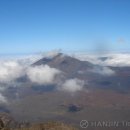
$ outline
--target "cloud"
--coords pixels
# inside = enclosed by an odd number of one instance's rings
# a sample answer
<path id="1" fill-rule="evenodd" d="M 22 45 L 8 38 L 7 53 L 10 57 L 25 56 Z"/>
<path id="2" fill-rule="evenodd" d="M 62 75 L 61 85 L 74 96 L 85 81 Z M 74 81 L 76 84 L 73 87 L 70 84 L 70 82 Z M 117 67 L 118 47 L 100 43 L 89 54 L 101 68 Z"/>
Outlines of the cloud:
<path id="1" fill-rule="evenodd" d="M 18 63 L 14 61 L 4 61 L 2 62 L 1 60 L 0 65 L 0 82 L 3 83 L 4 83 L 8 82 L 13 81 L 18 78 L 22 76 L 24 73 L 23 74 L 24 70 L 23 72 L 23 67 Z"/>
<path id="2" fill-rule="evenodd" d="M 73 92 L 80 91 L 83 89 L 84 85 L 84 81 L 82 80 L 80 80 L 76 78 L 72 79 L 69 79 L 64 82 L 61 87 L 61 90 L 69 92 Z"/>
<path id="3" fill-rule="evenodd" d="M 19 86 L 20 83 L 15 81 L 16 79 L 21 77 L 25 75 L 27 75 L 31 82 L 44 85 L 52 84 L 54 83 L 59 85 L 60 84 L 63 88 L 65 91 L 65 87 L 64 86 L 72 83 L 76 84 L 73 88 L 73 90 L 70 86 L 70 91 L 75 91 L 76 87 L 78 91 L 78 89 L 77 85 L 78 83 L 78 86 L 82 86 L 82 84 L 80 85 L 79 81 L 78 81 L 75 79 L 68 81 L 70 80 L 65 81 L 65 83 L 63 83 L 64 81 L 59 78 L 58 80 L 57 75 L 61 73 L 60 71 L 54 68 L 52 68 L 46 65 L 40 66 L 31 66 L 30 68 L 30 65 L 39 59 L 43 58 L 41 57 L 46 57 L 51 58 L 57 55 L 60 51 L 58 50 L 59 51 L 55 50 L 57 51 L 52 51 L 47 53 L 41 54 L 37 54 L 24 56 L 18 57 L 14 57 L 6 59 L 2 58 L 0 60 L 0 85 L 4 85 L 2 86 L 7 87 L 11 84 L 13 86 Z M 101 55 L 90 54 L 82 53 L 73 53 L 73 55 L 70 55 L 80 60 L 84 61 L 88 61 L 94 64 L 100 65 L 98 66 L 100 67 L 96 67 L 89 71 L 103 75 L 109 76 L 114 74 L 114 71 L 108 66 L 117 66 L 119 67 L 130 66 L 130 54 L 123 53 L 115 54 L 114 53 Z M 101 57 L 107 57 L 105 60 L 101 60 L 100 56 Z M 78 71 L 80 72 L 78 73 L 84 73 L 82 72 Z"/>
<path id="4" fill-rule="evenodd" d="M 56 81 L 55 80 L 56 75 L 60 74 L 61 72 L 58 70 L 54 68 L 52 68 L 47 65 L 43 65 L 39 66 L 35 66 L 31 67 L 28 68 L 26 74 L 27 72 L 27 75 L 30 80 L 31 81 L 38 84 L 43 85 L 47 85 L 52 84 Z"/>
<path id="5" fill-rule="evenodd" d="M 27 68 L 36 61 L 42 58 L 42 57 L 46 57 L 47 55 L 51 56 L 49 55 L 54 55 L 54 51 L 53 54 L 37 54 L 17 56 L 1 56 L 0 59 L 0 83 L 7 83 L 5 84 L 12 82 L 14 82 L 16 79 L 21 77 L 26 74 L 27 69 L 28 70 Z M 56 52 L 55 53 L 56 55 Z"/>
<path id="6" fill-rule="evenodd" d="M 115 72 L 111 69 L 108 67 L 104 67 L 100 66 L 102 67 L 96 67 L 89 71 L 96 73 L 106 76 L 111 76 L 115 74 Z"/>
<path id="7" fill-rule="evenodd" d="M 112 54 L 114 55 L 110 55 L 108 59 L 105 61 L 104 60 L 104 65 L 110 66 L 121 67 L 130 66 L 130 54 Z"/>
<path id="8" fill-rule="evenodd" d="M 101 64 L 102 63 L 101 60 L 97 59 L 101 56 L 99 55 L 94 54 L 80 53 L 76 53 L 71 55 L 69 55 L 75 58 L 80 60 L 81 61 L 86 61 L 90 62 L 94 64 Z"/>
<path id="9" fill-rule="evenodd" d="M 39 59 L 41 59 L 43 57 L 50 57 L 55 55 L 59 52 L 58 51 L 52 52 L 47 53 L 42 55 L 40 54 L 31 55 L 14 57 L 1 57 L 0 62 L 0 84 L 4 86 L 4 87 L 8 87 L 11 84 L 13 87 L 16 83 L 16 79 L 21 77 L 25 75 L 27 75 L 30 80 L 30 81 L 35 82 L 39 84 L 48 84 L 52 83 L 55 78 L 56 75 L 60 73 L 60 71 L 56 69 L 52 68 L 46 65 L 44 66 L 33 67 L 35 66 L 30 67 L 30 65 Z M 31 75 L 32 73 L 32 77 Z"/>
<path id="10" fill-rule="evenodd" d="M 43 56 L 48 58 L 52 58 L 56 56 L 60 53 L 61 53 L 61 50 L 59 48 L 58 50 L 54 50 L 44 53 Z"/>
<path id="11" fill-rule="evenodd" d="M 0 93 L 0 103 L 7 103 L 7 99 Z"/>
<path id="12" fill-rule="evenodd" d="M 102 66 L 108 66 L 121 67 L 130 66 L 130 54 L 128 53 L 111 53 L 99 55 L 93 54 L 79 53 L 75 53 L 77 54 L 73 54 L 72 56 L 82 61 L 88 61 L 94 64 L 96 64 Z M 100 58 L 102 57 L 106 57 L 106 60 L 101 60 Z"/>

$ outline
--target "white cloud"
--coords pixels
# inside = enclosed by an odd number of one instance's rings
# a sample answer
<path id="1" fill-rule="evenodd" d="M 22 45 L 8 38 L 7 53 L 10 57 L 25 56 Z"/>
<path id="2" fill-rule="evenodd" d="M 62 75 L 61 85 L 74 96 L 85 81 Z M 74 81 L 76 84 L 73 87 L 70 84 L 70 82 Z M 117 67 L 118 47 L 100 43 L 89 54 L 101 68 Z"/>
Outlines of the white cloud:
<path id="1" fill-rule="evenodd" d="M 110 76 L 115 74 L 115 72 L 111 69 L 108 67 L 96 67 L 91 70 L 89 71 L 96 73 L 106 76 Z"/>
<path id="2" fill-rule="evenodd" d="M 97 64 L 103 66 L 112 66 L 119 67 L 130 66 L 130 54 L 128 53 L 111 53 L 105 54 L 105 53 L 101 55 L 97 54 L 93 54 L 79 53 L 75 53 L 77 54 L 73 54 L 72 56 L 80 60 L 84 61 L 88 61 L 94 64 Z M 103 60 L 100 59 L 100 57 L 106 57 L 107 59 L 103 61 Z"/>
<path id="3" fill-rule="evenodd" d="M 54 68 L 52 68 L 47 65 L 40 65 L 42 66 L 37 66 L 29 67 L 27 70 L 27 75 L 29 79 L 33 82 L 37 83 L 41 85 L 43 84 L 44 85 L 51 84 L 55 82 L 55 79 L 56 75 L 60 74 L 61 72 L 58 70 Z"/>
<path id="4" fill-rule="evenodd" d="M 2 62 L 1 60 L 0 65 L 0 82 L 3 83 L 9 82 L 15 80 L 17 78 L 21 77 L 22 76 L 24 71 L 23 72 L 23 67 L 18 63 L 14 61 L 4 61 Z"/>
<path id="5" fill-rule="evenodd" d="M 61 51 L 60 49 L 56 50 L 53 50 L 42 54 L 43 56 L 48 58 L 52 58 L 58 55 Z"/>
<path id="6" fill-rule="evenodd" d="M 33 61 L 33 63 L 35 59 L 35 62 L 37 58 L 37 61 L 39 57 L 39 59 L 43 58 L 47 58 L 51 59 L 58 55 L 59 53 L 63 53 L 62 52 L 60 49 L 56 49 L 54 50 L 53 50 L 45 52 L 40 52 L 37 54 L 28 56 L 28 59 Z"/>
<path id="7" fill-rule="evenodd" d="M 130 66 L 130 54 L 112 54 L 114 55 L 110 55 L 108 59 L 105 61 L 104 60 L 104 65 L 111 66 L 116 66 L 114 67 L 118 66 L 119 67 Z"/>
<path id="8" fill-rule="evenodd" d="M 43 54 L 39 54 L 23 56 L 8 57 L 1 57 L 0 62 L 0 83 L 4 83 L 7 84 L 3 86 L 9 86 L 7 85 L 13 83 L 16 79 L 21 77 L 27 74 L 27 75 L 31 81 L 36 82 L 40 84 L 48 84 L 55 81 L 53 81 L 56 74 L 60 73 L 60 71 L 56 69 L 50 67 L 46 65 L 41 67 L 42 66 L 35 67 L 31 67 L 29 66 L 38 60 L 44 57 L 52 57 L 58 54 L 60 52 L 56 51 L 51 51 L 51 52 Z M 33 76 L 30 75 L 33 74 Z M 37 77 L 38 75 L 39 77 Z M 36 79 L 34 79 L 35 77 Z M 41 77 L 42 76 L 44 77 Z M 38 79 L 39 78 L 39 81 Z"/>
<path id="9" fill-rule="evenodd" d="M 7 103 L 7 99 L 0 93 L 0 103 Z"/>
<path id="10" fill-rule="evenodd" d="M 2 92 L 6 89 L 4 85 L 1 86 L 0 84 L 0 92 Z"/>
<path id="11" fill-rule="evenodd" d="M 101 64 L 102 63 L 100 59 L 99 61 L 98 57 L 100 57 L 100 55 L 93 54 L 81 53 L 80 53 L 74 53 L 76 54 L 72 54 L 71 56 L 80 60 L 81 61 L 87 61 L 94 64 Z"/>
<path id="12" fill-rule="evenodd" d="M 84 86 L 84 81 L 80 80 L 75 78 L 76 79 L 71 79 L 67 80 L 62 84 L 61 89 L 61 90 L 69 92 L 74 92 L 82 90 Z"/>

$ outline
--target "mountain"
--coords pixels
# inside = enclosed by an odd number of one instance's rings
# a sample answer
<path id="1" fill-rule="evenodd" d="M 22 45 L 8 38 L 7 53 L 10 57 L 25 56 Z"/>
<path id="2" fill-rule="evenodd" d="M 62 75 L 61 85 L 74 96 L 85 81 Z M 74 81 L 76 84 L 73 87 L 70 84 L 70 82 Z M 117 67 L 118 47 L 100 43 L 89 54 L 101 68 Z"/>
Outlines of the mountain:
<path id="1" fill-rule="evenodd" d="M 43 58 L 35 62 L 32 66 L 49 65 L 50 67 L 55 68 L 63 72 L 64 72 L 64 77 L 65 75 L 66 79 L 73 78 L 77 78 L 83 80 L 88 83 L 91 88 L 97 88 L 112 89 L 121 92 L 128 92 L 126 91 L 130 90 L 130 79 L 129 81 L 130 73 L 130 67 L 116 67 L 106 66 L 106 67 L 94 64 L 87 61 L 81 61 L 77 59 L 67 55 L 61 54 L 63 53 L 58 53 L 57 55 L 52 58 Z M 98 59 L 104 60 L 103 61 L 107 59 L 107 57 L 102 57 Z"/>
<path id="2" fill-rule="evenodd" d="M 8 99 L 8 103 L 3 105 L 2 103 L 0 106 L 0 110 L 6 112 L 12 116 L 16 120 L 19 122 L 26 121 L 24 122 L 37 123 L 32 126 L 29 126 L 29 129 L 38 128 L 42 126 L 47 126 L 43 123 L 39 125 L 39 122 L 58 122 L 60 121 L 66 124 L 73 124 L 78 128 L 80 127 L 79 124 L 81 120 L 85 119 L 91 121 L 91 120 L 95 121 L 106 120 L 110 121 L 117 120 L 129 120 L 130 114 L 130 105 L 129 101 L 130 97 L 130 67 L 117 67 L 97 65 L 86 61 L 81 61 L 77 59 L 70 56 L 60 53 L 55 56 L 51 58 L 45 57 L 47 58 L 42 58 L 32 64 L 29 68 L 36 70 L 38 69 L 38 75 L 36 78 L 41 74 L 40 80 L 44 79 L 49 72 L 42 74 L 40 73 L 41 69 L 45 70 L 47 65 L 52 69 L 56 68 L 57 69 L 62 72 L 55 78 L 59 78 L 56 82 L 49 84 L 39 84 L 36 82 L 32 82 L 26 75 L 21 78 L 17 80 L 18 87 L 14 87 L 10 85 L 7 89 L 1 93 Z M 82 88 L 77 91 L 64 91 L 64 89 L 60 90 L 63 86 L 68 88 Z M 102 62 L 107 59 L 107 57 L 101 57 Z M 81 82 L 78 81 L 84 81 L 84 84 Z M 24 126 L 24 123 L 20 125 Z M 66 130 L 68 126 L 65 126 Z M 26 130 L 28 128 L 22 128 Z"/>
<path id="3" fill-rule="evenodd" d="M 35 66 L 43 65 L 46 64 L 53 68 L 59 69 L 60 70 L 66 73 L 68 73 L 68 75 L 73 75 L 77 73 L 78 71 L 82 71 L 87 70 L 93 67 L 93 64 L 89 62 L 85 61 L 81 61 L 77 59 L 70 56 L 65 55 L 61 53 L 58 53 L 56 56 L 50 59 L 51 58 L 43 58 L 33 64 Z"/>

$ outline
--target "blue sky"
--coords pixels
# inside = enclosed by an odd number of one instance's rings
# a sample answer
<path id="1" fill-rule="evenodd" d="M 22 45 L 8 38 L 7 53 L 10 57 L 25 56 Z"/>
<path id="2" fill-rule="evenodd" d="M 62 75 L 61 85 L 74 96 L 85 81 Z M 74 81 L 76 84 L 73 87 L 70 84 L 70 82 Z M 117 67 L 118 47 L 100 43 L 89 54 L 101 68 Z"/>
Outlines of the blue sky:
<path id="1" fill-rule="evenodd" d="M 0 0 L 0 53 L 8 54 L 9 53 L 28 53 L 46 51 L 57 49 L 61 49 L 65 51 L 100 51 L 104 50 L 111 51 L 130 51 L 130 0 Z"/>

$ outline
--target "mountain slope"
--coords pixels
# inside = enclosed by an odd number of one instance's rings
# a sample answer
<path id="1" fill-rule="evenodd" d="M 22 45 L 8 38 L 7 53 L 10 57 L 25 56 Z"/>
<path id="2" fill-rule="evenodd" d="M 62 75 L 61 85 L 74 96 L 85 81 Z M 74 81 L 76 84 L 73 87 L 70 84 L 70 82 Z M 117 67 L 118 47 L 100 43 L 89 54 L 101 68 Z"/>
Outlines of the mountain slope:
<path id="1" fill-rule="evenodd" d="M 92 68 L 93 64 L 89 63 L 91 62 L 84 61 L 86 62 L 82 61 L 81 61 L 75 58 L 65 55 L 61 53 L 58 54 L 54 57 L 52 59 L 46 58 L 41 59 L 33 64 L 33 65 L 37 66 L 35 65 L 42 65 L 46 64 L 53 68 L 56 68 L 64 72 L 69 73 L 74 73 L 78 71 L 76 70 L 81 70 L 81 71 L 85 69 L 89 69 Z"/>
<path id="2" fill-rule="evenodd" d="M 130 89 L 130 83 L 129 79 L 130 75 L 130 67 L 114 67 L 106 66 L 106 67 L 98 65 L 93 64 L 87 61 L 81 61 L 78 59 L 74 58 L 70 56 L 65 55 L 61 53 L 58 54 L 52 58 L 43 58 L 34 63 L 33 66 L 46 65 L 44 64 L 51 66 L 49 67 L 55 68 L 63 72 L 64 72 L 64 77 L 65 75 L 66 79 L 73 78 L 77 78 L 83 80 L 88 83 L 91 88 L 95 87 L 97 88 L 100 87 L 98 88 L 112 89 L 121 92 L 128 92 L 126 91 Z M 108 74 L 111 72 L 113 72 L 113 74 Z M 105 57 L 105 61 L 106 59 L 108 57 Z"/>

